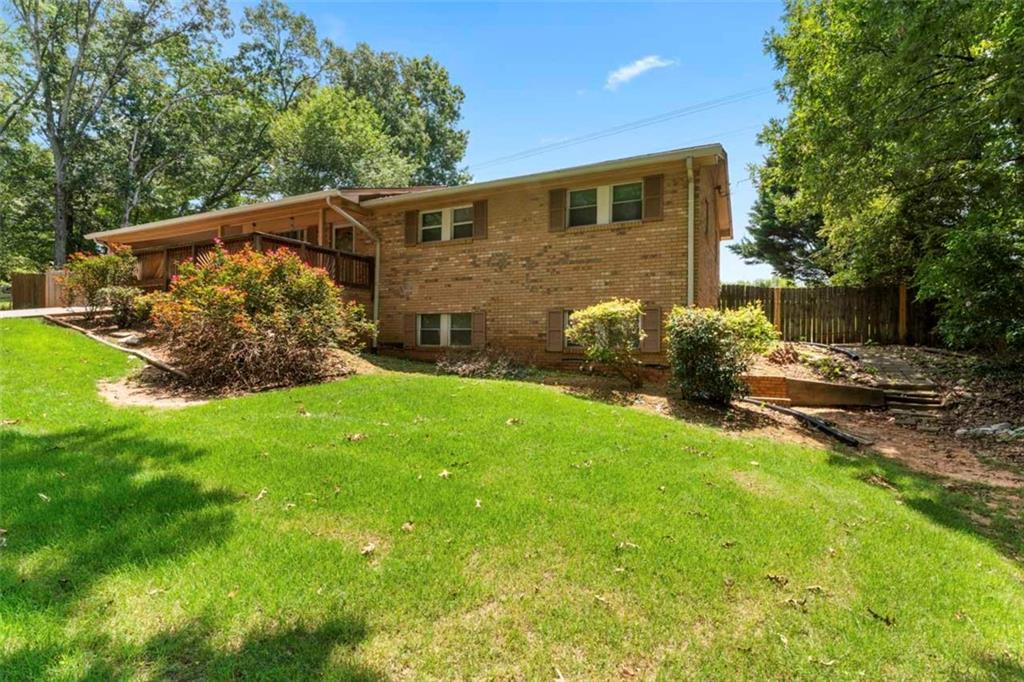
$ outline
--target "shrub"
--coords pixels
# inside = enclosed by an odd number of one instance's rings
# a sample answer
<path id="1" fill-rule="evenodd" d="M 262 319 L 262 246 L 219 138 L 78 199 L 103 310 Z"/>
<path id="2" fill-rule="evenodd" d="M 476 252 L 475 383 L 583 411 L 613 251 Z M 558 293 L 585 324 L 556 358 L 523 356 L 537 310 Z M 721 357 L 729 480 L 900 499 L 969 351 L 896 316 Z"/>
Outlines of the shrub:
<path id="1" fill-rule="evenodd" d="M 724 314 L 718 310 L 706 308 L 690 308 L 677 306 L 671 312 L 667 325 L 668 351 L 674 379 L 685 398 L 726 405 L 735 397 L 742 396 L 746 388 L 740 376 L 748 369 L 750 357 L 749 345 L 741 341 L 739 336 Z"/>
<path id="2" fill-rule="evenodd" d="M 772 350 L 778 341 L 779 334 L 765 314 L 762 307 L 756 303 L 750 303 L 743 307 L 724 311 L 723 315 L 727 325 L 733 332 L 744 347 L 744 351 L 753 354 L 763 354 Z"/>
<path id="3" fill-rule="evenodd" d="M 119 285 L 106 287 L 101 290 L 102 298 L 111 308 L 117 327 L 123 329 L 145 318 L 138 316 L 139 310 L 136 302 L 142 295 L 141 288 Z"/>
<path id="4" fill-rule="evenodd" d="M 638 387 L 643 383 L 638 355 L 644 334 L 640 327 L 640 318 L 642 314 L 641 302 L 622 299 L 612 299 L 572 313 L 569 326 L 565 330 L 566 339 L 583 347 L 587 359 L 592 363 L 607 368 L 628 380 L 632 386 Z"/>
<path id="5" fill-rule="evenodd" d="M 511 379 L 520 379 L 526 377 L 526 368 L 511 356 L 503 353 L 482 350 L 480 351 L 453 351 L 445 354 L 438 358 L 436 364 L 438 372 L 466 378 Z"/>
<path id="6" fill-rule="evenodd" d="M 248 249 L 229 255 L 219 245 L 197 263 L 182 262 L 168 294 L 152 299 L 152 317 L 158 331 L 165 334 L 172 360 L 198 384 L 207 386 L 256 388 L 305 382 L 323 377 L 330 369 L 329 348 L 352 348 L 375 329 L 364 317 L 360 306 L 342 301 L 341 290 L 324 270 L 307 266 L 296 254 L 284 249 L 266 254 Z"/>
<path id="7" fill-rule="evenodd" d="M 98 308 L 108 304 L 106 288 L 115 287 L 132 286 L 136 280 L 135 272 L 137 260 L 129 247 L 112 247 L 106 254 L 97 254 L 75 253 L 70 256 L 65 267 L 66 271 L 61 280 L 64 290 L 64 302 L 67 306 L 80 300 L 85 307 L 86 318 L 92 318 Z"/>

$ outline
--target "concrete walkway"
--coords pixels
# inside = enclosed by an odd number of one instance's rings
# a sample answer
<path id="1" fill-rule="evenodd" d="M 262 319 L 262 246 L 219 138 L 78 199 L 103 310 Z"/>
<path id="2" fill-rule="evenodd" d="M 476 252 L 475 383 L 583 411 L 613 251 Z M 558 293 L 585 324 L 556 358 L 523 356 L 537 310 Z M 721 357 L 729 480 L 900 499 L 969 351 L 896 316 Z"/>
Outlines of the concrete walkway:
<path id="1" fill-rule="evenodd" d="M 54 315 L 71 314 L 84 312 L 87 308 L 80 306 L 75 306 L 71 307 L 30 308 L 27 309 L 7 310 L 0 311 L 0 319 L 26 318 L 39 317 L 50 315 Z"/>

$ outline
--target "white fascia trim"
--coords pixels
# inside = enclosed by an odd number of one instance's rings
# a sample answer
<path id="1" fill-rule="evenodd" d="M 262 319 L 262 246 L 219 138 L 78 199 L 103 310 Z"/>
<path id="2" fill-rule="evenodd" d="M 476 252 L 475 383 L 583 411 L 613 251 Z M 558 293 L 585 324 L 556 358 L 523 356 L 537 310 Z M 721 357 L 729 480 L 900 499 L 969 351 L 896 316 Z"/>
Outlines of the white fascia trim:
<path id="1" fill-rule="evenodd" d="M 146 223 L 108 230 L 89 233 L 83 236 L 88 239 L 97 240 L 105 240 L 124 235 L 175 225 L 183 226 L 193 223 L 219 218 L 224 218 L 256 210 L 280 207 L 286 207 L 290 205 L 334 197 L 343 198 L 342 192 L 336 190 L 326 190 L 317 192 L 287 197 L 277 200 L 244 205 L 235 207 Z"/>
<path id="2" fill-rule="evenodd" d="M 715 143 L 705 145 L 619 159 L 551 171 L 495 180 L 392 196 L 364 201 L 361 205 L 373 208 L 420 202 L 486 190 L 490 190 L 531 183 L 553 181 L 566 177 L 590 173 L 624 170 L 641 166 L 665 162 L 682 161 L 688 158 L 705 156 L 726 155 L 722 145 Z"/>

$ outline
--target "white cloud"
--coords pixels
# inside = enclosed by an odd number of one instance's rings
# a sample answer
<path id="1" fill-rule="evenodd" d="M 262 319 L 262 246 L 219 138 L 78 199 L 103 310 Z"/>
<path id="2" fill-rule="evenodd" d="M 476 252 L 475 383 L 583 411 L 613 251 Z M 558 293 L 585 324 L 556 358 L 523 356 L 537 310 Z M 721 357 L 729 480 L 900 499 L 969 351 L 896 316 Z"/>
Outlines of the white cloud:
<path id="1" fill-rule="evenodd" d="M 605 89 L 610 90 L 615 90 L 621 85 L 626 83 L 640 75 L 650 70 L 672 66 L 676 64 L 676 60 L 665 59 L 657 55 L 649 55 L 621 67 L 609 73 L 605 85 Z"/>

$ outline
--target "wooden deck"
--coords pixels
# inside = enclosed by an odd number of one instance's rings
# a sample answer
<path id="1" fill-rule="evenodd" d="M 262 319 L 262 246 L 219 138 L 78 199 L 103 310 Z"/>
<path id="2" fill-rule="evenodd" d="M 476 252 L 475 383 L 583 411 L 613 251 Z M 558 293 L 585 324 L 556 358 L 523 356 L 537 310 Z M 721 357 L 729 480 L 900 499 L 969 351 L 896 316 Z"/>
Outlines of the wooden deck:
<path id="1" fill-rule="evenodd" d="M 374 282 L 374 258 L 341 251 L 274 234 L 261 232 L 253 232 L 239 235 L 224 237 L 219 240 L 227 252 L 234 253 L 243 250 L 248 244 L 252 248 L 263 252 L 285 248 L 296 253 L 310 266 L 322 268 L 332 275 L 335 282 L 345 287 L 371 290 Z M 209 240 L 177 245 L 139 249 L 134 251 L 139 263 L 139 286 L 144 289 L 166 289 L 178 270 L 178 263 L 198 257 L 213 250 L 215 241 Z"/>

